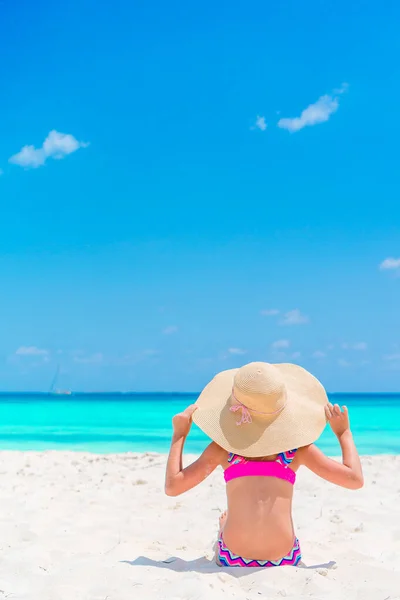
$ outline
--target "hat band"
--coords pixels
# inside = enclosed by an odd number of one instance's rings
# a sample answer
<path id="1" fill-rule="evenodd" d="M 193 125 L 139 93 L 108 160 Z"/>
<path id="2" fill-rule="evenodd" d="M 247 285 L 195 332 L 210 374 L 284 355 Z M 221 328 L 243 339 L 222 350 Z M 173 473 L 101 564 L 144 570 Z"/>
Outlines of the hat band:
<path id="1" fill-rule="evenodd" d="M 259 411 L 249 408 L 239 401 L 236 397 L 234 393 L 234 389 L 232 387 L 232 395 L 236 403 L 236 404 L 232 405 L 229 410 L 233 412 L 237 412 L 238 410 L 242 411 L 240 420 L 236 422 L 236 425 L 239 426 L 243 424 L 247 424 L 252 423 L 252 419 L 250 411 L 254 413 L 267 416 L 276 414 L 282 411 L 285 408 L 286 404 L 285 402 L 280 408 L 275 411 L 271 412 L 263 412 Z"/>

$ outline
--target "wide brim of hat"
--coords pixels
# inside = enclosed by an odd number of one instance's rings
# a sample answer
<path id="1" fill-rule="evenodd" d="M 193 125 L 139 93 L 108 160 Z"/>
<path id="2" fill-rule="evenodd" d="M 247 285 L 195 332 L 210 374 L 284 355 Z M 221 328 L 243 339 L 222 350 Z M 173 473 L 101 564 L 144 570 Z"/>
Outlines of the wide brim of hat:
<path id="1" fill-rule="evenodd" d="M 328 402 L 326 391 L 320 382 L 308 371 L 297 365 L 287 363 L 273 364 L 279 371 L 285 383 L 287 396 L 285 405 L 282 411 L 272 416 L 268 417 L 251 412 L 252 422 L 238 426 L 237 423 L 240 418 L 240 412 L 235 413 L 230 410 L 232 403 L 232 390 L 237 369 L 227 370 L 220 373 L 205 387 L 196 402 L 197 409 L 193 415 L 193 420 L 203 432 L 226 451 L 235 453 L 249 458 L 267 456 L 308 445 L 315 442 L 320 436 L 326 426 L 325 406 Z"/>

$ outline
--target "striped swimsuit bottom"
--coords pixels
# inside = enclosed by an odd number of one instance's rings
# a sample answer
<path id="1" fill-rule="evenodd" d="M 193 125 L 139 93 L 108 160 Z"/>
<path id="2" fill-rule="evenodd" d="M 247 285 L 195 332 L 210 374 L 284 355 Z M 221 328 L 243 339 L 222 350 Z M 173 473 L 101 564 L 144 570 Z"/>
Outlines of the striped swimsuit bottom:
<path id="1" fill-rule="evenodd" d="M 218 560 L 221 566 L 234 567 L 273 567 L 290 565 L 291 566 L 297 566 L 301 559 L 301 554 L 300 545 L 298 539 L 296 538 L 292 549 L 288 555 L 276 561 L 265 560 L 265 561 L 244 558 L 233 553 L 227 548 L 223 540 L 222 534 L 221 533 L 218 542 Z"/>
<path id="2" fill-rule="evenodd" d="M 238 455 L 231 453 L 229 455 L 228 461 L 231 465 L 224 471 L 224 478 L 227 483 L 231 480 L 239 477 L 250 476 L 270 476 L 285 480 L 293 485 L 296 478 L 296 473 L 289 467 L 295 455 L 295 450 L 280 453 L 274 461 L 270 462 L 261 462 L 249 461 Z M 278 560 L 274 561 L 266 560 L 264 561 L 244 558 L 231 552 L 224 543 L 222 530 L 218 538 L 217 554 L 218 560 L 221 566 L 258 567 L 272 567 L 289 565 L 294 566 L 298 565 L 301 560 L 301 551 L 299 541 L 296 537 L 293 547 L 289 554 Z"/>

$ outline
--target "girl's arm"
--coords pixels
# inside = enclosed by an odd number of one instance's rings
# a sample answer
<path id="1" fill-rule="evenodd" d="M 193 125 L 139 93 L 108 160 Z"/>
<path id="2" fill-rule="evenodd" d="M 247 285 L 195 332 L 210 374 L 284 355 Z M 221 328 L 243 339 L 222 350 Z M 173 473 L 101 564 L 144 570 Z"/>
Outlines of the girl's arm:
<path id="1" fill-rule="evenodd" d="M 173 435 L 167 463 L 165 485 L 165 493 L 169 496 L 177 496 L 194 487 L 200 483 L 209 475 L 213 472 L 223 459 L 224 453 L 223 449 L 213 442 L 208 446 L 200 457 L 192 464 L 183 470 L 182 455 L 185 441 L 190 429 L 192 422 L 192 416 L 197 407 L 193 405 L 187 408 L 184 412 L 177 415 L 173 418 Z"/>
<path id="2" fill-rule="evenodd" d="M 326 480 L 337 485 L 350 489 L 360 489 L 364 483 L 362 468 L 359 456 L 353 438 L 350 428 L 348 412 L 347 408 L 343 406 L 343 413 L 338 405 L 327 404 L 326 413 L 327 419 L 340 444 L 342 452 L 342 464 L 339 463 L 327 457 L 313 444 L 301 450 L 301 462 L 316 474 Z"/>

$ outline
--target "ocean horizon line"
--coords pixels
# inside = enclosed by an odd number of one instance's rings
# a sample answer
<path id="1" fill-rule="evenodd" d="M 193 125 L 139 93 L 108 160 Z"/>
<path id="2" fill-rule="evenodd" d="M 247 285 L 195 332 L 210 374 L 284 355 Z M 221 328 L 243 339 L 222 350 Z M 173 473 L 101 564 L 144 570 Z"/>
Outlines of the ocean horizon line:
<path id="1" fill-rule="evenodd" d="M 197 400 L 197 393 L 167 392 L 133 392 L 71 393 L 61 390 L 31 393 L 26 392 L 0 393 L 0 448 L 4 450 L 52 450 L 59 449 L 95 452 L 101 454 L 128 452 L 168 452 L 171 438 L 171 418 Z M 400 394 L 386 393 L 381 394 L 343 393 L 328 395 L 333 404 L 348 405 L 351 414 L 353 433 L 361 454 L 400 454 Z M 195 425 L 187 442 L 187 451 L 193 453 L 202 453 L 208 442 L 208 437 Z M 319 447 L 332 456 L 338 441 L 327 427 L 319 441 Z"/>
<path id="2" fill-rule="evenodd" d="M 72 391 L 72 390 L 56 392 L 48 391 L 0 391 L 0 398 L 5 397 L 16 396 L 20 397 L 25 396 L 45 397 L 58 398 L 64 398 L 80 396 L 150 396 L 185 396 L 198 397 L 202 392 L 184 391 L 123 391 L 119 390 L 109 391 Z M 333 392 L 327 391 L 328 396 L 333 396 L 337 397 L 342 396 L 373 396 L 383 397 L 400 396 L 400 391 L 394 392 L 378 392 L 380 391 L 368 392 Z"/>

